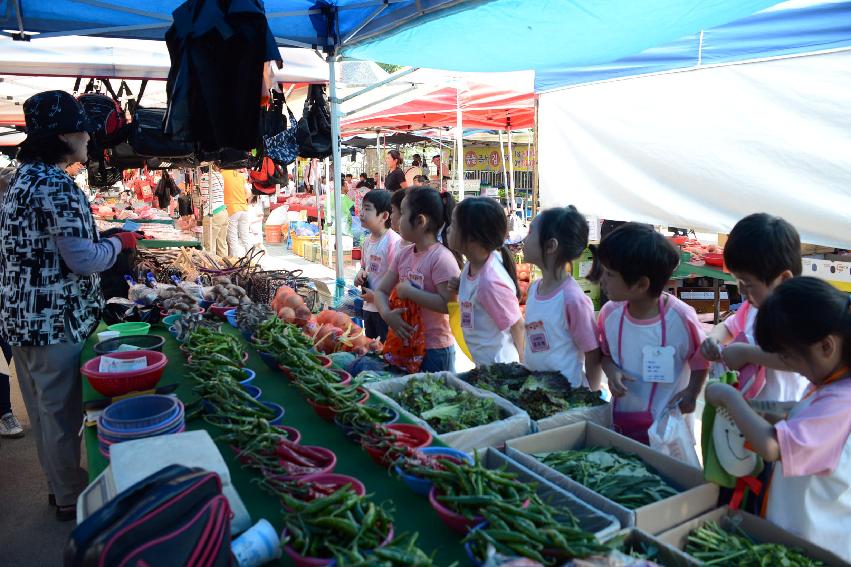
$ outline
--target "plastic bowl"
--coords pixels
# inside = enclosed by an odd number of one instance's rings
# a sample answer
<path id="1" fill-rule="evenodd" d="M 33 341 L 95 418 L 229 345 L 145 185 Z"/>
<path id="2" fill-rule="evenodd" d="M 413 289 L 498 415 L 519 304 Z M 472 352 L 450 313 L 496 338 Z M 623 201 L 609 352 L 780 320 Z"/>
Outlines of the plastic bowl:
<path id="1" fill-rule="evenodd" d="M 272 370 L 277 370 L 279 366 L 276 356 L 270 353 L 258 350 L 258 353 L 265 364 Z"/>
<path id="2" fill-rule="evenodd" d="M 467 555 L 474 567 L 481 567 L 483 564 L 476 556 L 473 549 L 473 541 L 466 541 L 464 544 L 464 548 Z M 490 524 L 486 521 L 476 525 L 471 531 L 470 529 L 470 533 L 484 529 Z"/>
<path id="3" fill-rule="evenodd" d="M 211 305 L 207 310 L 214 315 L 219 317 L 226 320 L 226 313 L 231 310 L 233 310 L 236 308 L 233 306 L 227 306 Z"/>
<path id="4" fill-rule="evenodd" d="M 94 350 L 95 354 L 100 355 L 111 353 L 116 351 L 123 345 L 128 345 L 134 347 L 138 350 L 146 350 L 150 351 L 161 352 L 165 342 L 163 337 L 155 335 L 132 335 L 125 337 L 121 336 L 106 340 L 94 345 Z"/>
<path id="5" fill-rule="evenodd" d="M 723 254 L 719 253 L 706 253 L 703 258 L 706 265 L 719 267 L 723 266 L 724 261 Z"/>
<path id="6" fill-rule="evenodd" d="M 276 412 L 274 417 L 267 420 L 272 425 L 278 425 L 282 422 L 285 412 L 283 406 L 273 402 L 265 402 L 265 401 L 261 403 Z"/>
<path id="7" fill-rule="evenodd" d="M 276 428 L 280 429 L 286 433 L 288 440 L 294 443 L 299 443 L 302 437 L 300 431 L 295 428 L 288 426 L 280 425 L 276 425 Z"/>
<path id="8" fill-rule="evenodd" d="M 316 362 L 320 364 L 323 368 L 332 368 L 333 362 L 329 357 L 321 355 L 312 355 Z M 290 381 L 294 380 L 294 377 L 288 368 L 280 364 L 278 364 L 276 368 L 280 370 Z M 351 375 L 349 375 L 349 382 L 351 379 Z"/>
<path id="9" fill-rule="evenodd" d="M 149 323 L 137 322 L 127 322 L 123 323 L 118 323 L 107 327 L 107 330 L 120 332 L 121 336 L 141 335 L 145 335 L 149 333 L 151 325 Z"/>
<path id="10" fill-rule="evenodd" d="M 203 300 L 199 301 L 199 306 L 200 304 L 201 308 L 206 309 L 208 308 L 212 305 L 212 301 L 206 300 Z"/>
<path id="11" fill-rule="evenodd" d="M 171 419 L 182 410 L 183 405 L 179 399 L 169 396 L 152 394 L 133 397 L 118 401 L 108 406 L 103 412 L 100 419 L 110 430 L 138 433 L 141 429 L 159 427 Z"/>
<path id="12" fill-rule="evenodd" d="M 161 320 L 162 324 L 168 328 L 174 325 L 177 321 L 183 317 L 183 313 L 175 313 L 166 316 Z"/>
<path id="13" fill-rule="evenodd" d="M 465 452 L 449 447 L 427 447 L 418 450 L 424 454 L 446 458 L 456 463 L 466 462 L 473 464 L 473 458 Z M 433 485 L 432 481 L 408 474 L 396 464 L 395 470 L 408 487 L 416 493 L 427 497 Z"/>
<path id="14" fill-rule="evenodd" d="M 357 478 L 347 475 L 331 473 L 322 473 L 318 474 L 308 475 L 298 478 L 299 483 L 311 483 L 324 484 L 333 487 L 334 491 L 338 490 L 347 485 L 351 485 L 351 489 L 359 496 L 364 496 L 366 493 L 365 485 Z"/>
<path id="15" fill-rule="evenodd" d="M 360 443 L 360 433 L 351 425 L 343 423 L 339 420 L 339 414 L 334 414 L 334 424 L 343 431 L 346 437 L 351 441 L 356 443 Z M 391 407 L 386 405 L 381 408 L 384 411 L 389 412 L 389 417 L 384 421 L 380 422 L 380 424 L 389 425 L 397 422 L 399 418 L 399 413 Z"/>
<path id="16" fill-rule="evenodd" d="M 432 435 L 425 429 L 419 426 L 411 424 L 392 424 L 385 427 L 391 431 L 401 432 L 413 437 L 417 440 L 411 443 L 396 443 L 397 446 L 404 446 L 413 449 L 418 449 L 429 446 L 432 441 Z M 390 464 L 385 457 L 387 450 L 383 448 L 379 449 L 363 443 L 363 447 L 376 463 L 383 466 Z"/>
<path id="17" fill-rule="evenodd" d="M 242 385 L 243 389 L 255 400 L 260 399 L 262 393 L 262 389 L 256 386 L 248 384 L 250 385 Z"/>
<path id="18" fill-rule="evenodd" d="M 323 567 L 336 565 L 335 559 L 327 559 L 315 557 L 301 556 L 295 549 L 289 545 L 285 545 L 283 549 L 286 555 L 291 559 L 293 564 L 297 567 Z M 383 547 L 392 542 L 395 535 L 394 531 L 394 527 L 391 523 L 388 527 L 388 531 L 387 535 L 379 547 Z M 280 536 L 282 541 L 287 535 L 285 529 Z"/>
<path id="19" fill-rule="evenodd" d="M 428 494 L 429 502 L 440 518 L 449 528 L 461 534 L 465 534 L 471 529 L 484 522 L 483 516 L 474 516 L 473 519 L 469 519 L 459 514 L 454 512 L 440 503 L 437 499 L 437 490 L 433 485 Z"/>
<path id="20" fill-rule="evenodd" d="M 173 325 L 168 327 L 168 332 L 172 335 L 175 340 L 177 340 L 178 334 L 178 330 L 176 326 Z"/>
<path id="21" fill-rule="evenodd" d="M 243 373 L 245 373 L 246 377 L 245 379 L 240 381 L 241 385 L 245 386 L 251 383 L 256 377 L 256 373 L 254 370 L 247 368 L 242 368 Z"/>
<path id="22" fill-rule="evenodd" d="M 128 372 L 104 373 L 99 371 L 101 356 L 96 357 L 84 364 L 81 368 L 81 373 L 85 375 L 93 389 L 104 396 L 113 397 L 121 396 L 131 392 L 148 390 L 156 386 L 163 374 L 168 362 L 167 356 L 159 352 L 143 350 L 119 352 L 109 354 L 109 358 L 126 359 L 144 357 L 148 360 L 146 368 Z"/>
<path id="23" fill-rule="evenodd" d="M 237 309 L 234 308 L 229 310 L 224 313 L 225 317 L 230 325 L 234 328 L 238 328 L 237 319 Z"/>
<path id="24" fill-rule="evenodd" d="M 322 455 L 324 464 L 318 471 L 312 472 L 307 475 L 303 474 L 291 474 L 271 475 L 271 478 L 274 478 L 282 480 L 294 480 L 306 476 L 310 476 L 318 474 L 328 474 L 333 472 L 337 462 L 337 458 L 334 452 L 326 448 L 318 446 L 302 446 Z"/>
<path id="25" fill-rule="evenodd" d="M 337 412 L 331 407 L 326 405 L 318 404 L 311 400 L 307 399 L 308 404 L 313 408 L 316 414 L 326 421 L 333 422 L 334 416 Z M 369 391 L 364 388 L 359 388 L 363 393 L 361 399 L 358 400 L 357 404 L 364 404 L 369 399 L 370 395 Z"/>

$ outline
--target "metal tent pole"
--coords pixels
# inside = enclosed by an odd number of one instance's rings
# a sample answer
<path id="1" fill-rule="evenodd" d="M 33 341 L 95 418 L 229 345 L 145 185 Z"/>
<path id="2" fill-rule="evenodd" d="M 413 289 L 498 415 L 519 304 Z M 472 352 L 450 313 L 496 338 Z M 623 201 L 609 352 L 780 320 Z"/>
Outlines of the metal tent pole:
<path id="1" fill-rule="evenodd" d="M 538 123 L 539 103 L 537 95 L 534 101 L 534 128 L 533 132 L 534 136 L 535 158 L 532 170 L 533 171 L 532 188 L 532 216 L 535 217 L 538 212 L 539 184 L 538 173 L 537 151 L 539 148 Z"/>
<path id="2" fill-rule="evenodd" d="M 532 143 L 533 133 L 531 128 L 528 135 L 527 154 L 527 158 L 526 163 L 527 171 L 529 178 L 531 184 L 534 184 L 531 178 L 532 174 Z M 526 213 L 527 209 L 526 207 L 525 200 L 524 198 L 523 214 L 523 218 L 525 222 L 527 220 Z M 530 193 L 527 191 L 526 196 L 528 197 Z"/>
<path id="3" fill-rule="evenodd" d="M 504 183 L 504 188 L 507 192 L 508 188 L 508 177 L 506 161 L 504 144 L 503 139 L 503 134 L 502 130 L 498 130 L 499 138 L 500 151 L 502 163 L 502 171 Z"/>
<path id="4" fill-rule="evenodd" d="M 342 171 L 341 163 L 342 161 L 340 145 L 340 104 L 337 94 L 336 73 L 335 64 L 337 60 L 336 56 L 328 57 L 329 67 L 329 72 L 332 140 L 333 174 L 337 176 L 337 172 Z M 341 184 L 338 180 L 334 185 L 335 239 L 335 249 L 337 287 L 345 285 L 343 259 L 343 236 L 341 228 L 342 210 L 342 203 Z"/>
<path id="5" fill-rule="evenodd" d="M 463 143 L 463 122 L 460 98 L 460 84 L 456 88 L 456 143 L 457 149 L 456 160 L 456 164 L 458 179 L 458 197 L 459 203 L 464 197 L 464 166 Z"/>
<path id="6" fill-rule="evenodd" d="M 508 130 L 508 149 L 509 159 L 508 163 L 509 169 L 509 210 L 513 213 L 516 207 L 515 204 L 515 190 L 514 167 L 514 157 L 512 143 L 512 131 Z"/>

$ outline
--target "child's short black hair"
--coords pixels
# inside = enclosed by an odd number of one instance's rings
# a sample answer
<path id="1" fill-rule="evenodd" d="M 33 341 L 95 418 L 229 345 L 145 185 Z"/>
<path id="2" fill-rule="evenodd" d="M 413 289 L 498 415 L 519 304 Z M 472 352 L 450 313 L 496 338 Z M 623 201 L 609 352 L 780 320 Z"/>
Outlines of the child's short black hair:
<path id="1" fill-rule="evenodd" d="M 727 268 L 733 272 L 742 272 L 753 275 L 767 285 L 788 269 L 795 277 L 802 274 L 801 244 L 799 234 L 791 224 L 782 218 L 762 213 L 757 213 L 748 216 L 738 222 L 732 230 L 724 247 L 724 258 Z"/>
<path id="2" fill-rule="evenodd" d="M 402 189 L 392 192 L 391 199 L 391 205 L 395 207 L 401 211 L 401 206 L 404 199 L 406 195 L 406 189 Z"/>
<path id="3" fill-rule="evenodd" d="M 832 334 L 840 335 L 843 342 L 843 360 L 845 365 L 851 365 L 851 296 L 840 291 L 824 281 L 813 277 L 794 277 L 784 282 L 773 291 L 759 308 L 755 326 L 755 337 L 761 348 L 767 352 L 778 353 L 792 352 L 803 353 L 812 345 Z"/>
<path id="4" fill-rule="evenodd" d="M 371 190 L 364 195 L 363 199 L 363 203 L 370 203 L 375 209 L 378 214 L 384 213 L 384 212 L 388 213 L 388 217 L 385 223 L 386 228 L 390 228 L 391 224 L 389 215 L 392 213 L 391 204 L 391 192 L 384 190 Z"/>
<path id="5" fill-rule="evenodd" d="M 619 273 L 627 285 L 634 285 L 643 277 L 647 277 L 649 281 L 648 293 L 655 297 L 660 296 L 680 261 L 680 254 L 671 241 L 648 225 L 635 223 L 626 223 L 604 237 L 599 246 L 591 248 L 594 253 L 594 264 L 589 279 L 598 282 L 603 266 Z"/>

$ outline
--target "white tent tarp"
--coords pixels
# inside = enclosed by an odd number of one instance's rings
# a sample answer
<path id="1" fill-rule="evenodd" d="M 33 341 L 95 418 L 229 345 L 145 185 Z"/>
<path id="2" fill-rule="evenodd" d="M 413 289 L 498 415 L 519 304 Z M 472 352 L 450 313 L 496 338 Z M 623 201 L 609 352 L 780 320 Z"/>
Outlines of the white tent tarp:
<path id="1" fill-rule="evenodd" d="M 848 96 L 851 91 L 851 50 L 674 72 L 578 86 L 539 96 L 540 197 L 543 208 L 574 203 L 583 213 L 609 219 L 629 220 L 726 232 L 744 215 L 762 211 L 784 217 L 798 228 L 804 242 L 848 248 L 851 244 L 851 121 Z"/>

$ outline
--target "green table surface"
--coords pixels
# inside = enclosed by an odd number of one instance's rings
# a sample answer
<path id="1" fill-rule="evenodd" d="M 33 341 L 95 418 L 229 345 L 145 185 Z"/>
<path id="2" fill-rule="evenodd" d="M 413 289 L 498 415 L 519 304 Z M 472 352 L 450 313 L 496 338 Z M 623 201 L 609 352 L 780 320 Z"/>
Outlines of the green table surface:
<path id="1" fill-rule="evenodd" d="M 182 240 L 170 240 L 150 239 L 138 240 L 138 246 L 142 248 L 152 249 L 173 248 L 177 248 L 184 247 L 201 249 L 202 247 L 201 243 L 196 240 L 190 240 L 186 241 Z"/>
<path id="2" fill-rule="evenodd" d="M 400 480 L 378 465 L 357 445 L 349 441 L 335 425 L 324 421 L 316 415 L 297 389 L 279 372 L 272 372 L 263 362 L 252 346 L 245 342 L 249 358 L 247 367 L 256 371 L 257 376 L 252 383 L 262 389 L 262 400 L 279 403 L 286 409 L 283 424 L 297 428 L 302 434 L 302 444 L 319 445 L 335 451 L 338 461 L 335 472 L 354 476 L 361 480 L 375 503 L 391 502 L 396 533 L 419 532 L 418 545 L 428 553 L 435 552 L 435 565 L 446 566 L 457 560 L 460 566 L 468 563 L 459 535 L 444 525 L 430 506 L 427 499 L 414 493 Z M 240 466 L 229 447 L 217 443 L 230 471 L 233 484 L 246 506 L 254 522 L 262 518 L 269 520 L 279 531 L 282 527 L 284 513 L 279 502 L 252 482 L 251 478 L 259 478 L 259 474 Z M 165 373 L 158 386 L 178 383 L 177 396 L 186 403 L 199 399 L 192 389 L 191 380 L 185 377 L 185 358 L 179 350 L 178 344 L 165 329 L 158 325 L 151 328 L 151 333 L 167 338 L 163 351 L 169 361 Z M 105 469 L 109 462 L 99 453 L 96 428 L 90 427 L 84 431 L 90 482 Z M 214 439 L 222 432 L 205 422 L 201 417 L 186 424 L 188 430 L 207 429 Z M 83 379 L 83 401 L 103 398 Z M 95 357 L 93 346 L 97 339 L 95 334 L 82 351 L 82 362 Z M 242 338 L 237 331 L 225 323 L 222 329 Z M 289 559 L 283 556 L 278 565 L 290 565 Z"/>
<path id="3" fill-rule="evenodd" d="M 725 272 L 721 269 L 715 268 L 708 266 L 699 266 L 688 263 L 691 258 L 690 253 L 681 253 L 681 260 L 679 264 L 672 275 L 672 279 L 682 279 L 694 277 L 705 277 L 717 279 L 729 283 L 735 283 L 735 278 L 730 274 Z"/>
<path id="4" fill-rule="evenodd" d="M 175 225 L 174 219 L 132 219 L 132 221 L 138 223 L 142 224 L 149 223 L 161 224 L 165 224 L 173 226 Z"/>

